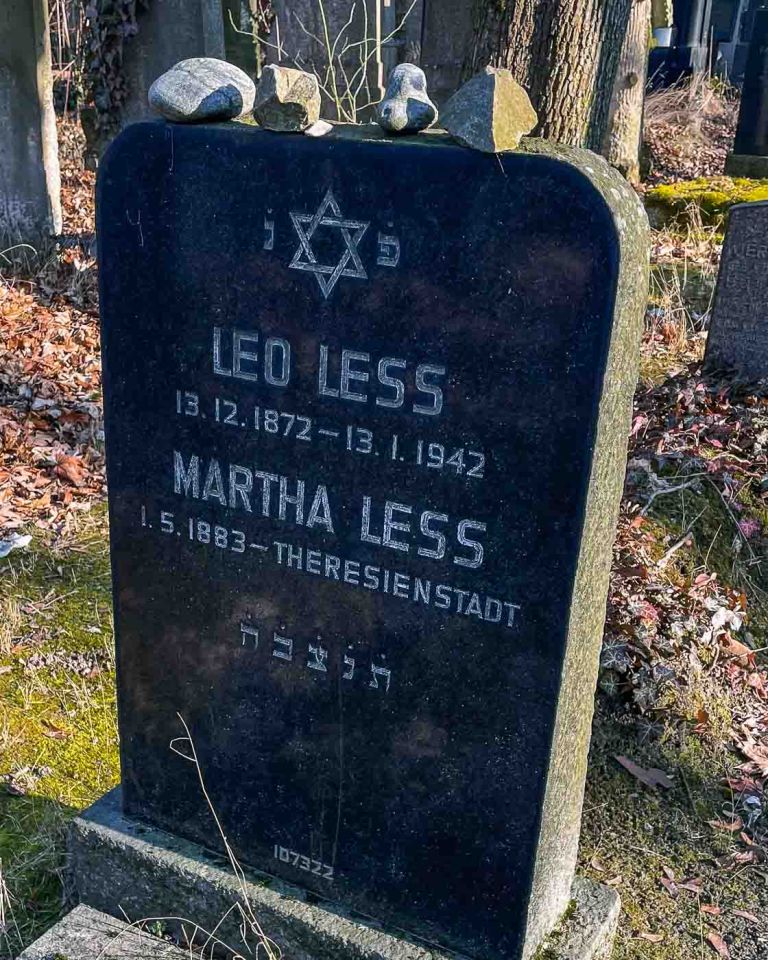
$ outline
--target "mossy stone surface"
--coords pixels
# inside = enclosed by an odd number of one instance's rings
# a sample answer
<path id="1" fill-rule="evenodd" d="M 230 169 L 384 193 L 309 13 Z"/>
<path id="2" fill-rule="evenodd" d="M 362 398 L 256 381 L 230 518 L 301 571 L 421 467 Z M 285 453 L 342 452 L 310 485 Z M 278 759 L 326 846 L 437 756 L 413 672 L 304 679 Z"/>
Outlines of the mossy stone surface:
<path id="1" fill-rule="evenodd" d="M 755 179 L 723 176 L 719 177 L 706 177 L 653 187 L 646 193 L 645 200 L 649 215 L 654 226 L 662 226 L 668 223 L 683 224 L 690 219 L 689 209 L 693 207 L 705 225 L 723 226 L 728 209 L 739 203 L 768 200 L 768 179 Z"/>

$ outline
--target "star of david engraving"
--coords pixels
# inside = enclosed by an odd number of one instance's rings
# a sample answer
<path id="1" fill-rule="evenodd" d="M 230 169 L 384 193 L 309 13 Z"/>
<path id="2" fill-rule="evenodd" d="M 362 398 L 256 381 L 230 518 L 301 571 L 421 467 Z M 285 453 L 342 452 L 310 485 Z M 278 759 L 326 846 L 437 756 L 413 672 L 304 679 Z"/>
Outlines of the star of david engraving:
<path id="1" fill-rule="evenodd" d="M 323 295 L 327 300 L 341 276 L 363 279 L 367 279 L 367 274 L 359 255 L 358 246 L 370 223 L 344 218 L 330 187 L 314 215 L 290 212 L 291 219 L 299 239 L 299 245 L 288 268 L 314 273 Z M 327 227 L 339 230 L 344 243 L 344 249 L 337 264 L 323 264 L 318 262 L 311 243 L 313 235 L 320 227 Z"/>

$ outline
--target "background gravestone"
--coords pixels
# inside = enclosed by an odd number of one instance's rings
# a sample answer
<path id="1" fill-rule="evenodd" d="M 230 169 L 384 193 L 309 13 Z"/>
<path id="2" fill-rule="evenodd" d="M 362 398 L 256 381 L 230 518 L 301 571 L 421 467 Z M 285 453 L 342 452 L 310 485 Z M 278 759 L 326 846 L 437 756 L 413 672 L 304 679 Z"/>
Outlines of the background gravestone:
<path id="1" fill-rule="evenodd" d="M 647 221 L 635 194 L 599 157 L 531 141 L 526 151 L 490 156 L 459 148 L 440 134 L 389 142 L 365 129 L 338 129 L 318 142 L 231 124 L 174 126 L 157 123 L 132 125 L 113 145 L 100 171 L 98 205 L 105 394 L 125 812 L 212 847 L 221 845 L 191 764 L 168 749 L 189 724 L 210 796 L 234 852 L 244 861 L 414 936 L 485 958 L 529 957 L 568 906 L 576 857 L 594 687 L 647 279 Z M 346 944 L 334 956 L 361 956 Z"/>
<path id="2" fill-rule="evenodd" d="M 711 369 L 731 370 L 740 378 L 759 379 L 768 376 L 768 214 L 768 201 L 734 205 L 729 213 L 726 235 L 719 271 L 705 358 L 705 366 Z"/>
<path id="3" fill-rule="evenodd" d="M 209 57 L 225 59 L 224 26 L 221 0 L 152 0 L 147 9 L 141 11 L 137 18 L 138 33 L 125 44 L 122 71 L 126 87 L 126 96 L 123 108 L 123 123 L 130 123 L 152 116 L 147 100 L 149 88 L 156 79 L 181 60 L 196 57 Z"/>
<path id="4" fill-rule="evenodd" d="M 0 252 L 21 242 L 38 247 L 47 236 L 61 232 L 60 182 L 56 131 L 52 92 L 50 40 L 48 30 L 48 9 L 46 0 L 3 0 L 0 4 L 0 149 Z"/>
<path id="5" fill-rule="evenodd" d="M 733 151 L 726 159 L 726 174 L 739 177 L 768 177 L 768 9 L 758 9 L 754 15 L 754 26 L 749 46 Z"/>

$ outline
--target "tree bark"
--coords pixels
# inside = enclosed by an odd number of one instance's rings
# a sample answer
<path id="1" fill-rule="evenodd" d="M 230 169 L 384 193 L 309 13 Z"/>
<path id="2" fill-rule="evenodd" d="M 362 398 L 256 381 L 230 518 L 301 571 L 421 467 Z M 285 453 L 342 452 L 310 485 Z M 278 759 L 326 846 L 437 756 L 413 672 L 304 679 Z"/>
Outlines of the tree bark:
<path id="1" fill-rule="evenodd" d="M 602 154 L 632 183 L 640 182 L 639 159 L 642 134 L 643 107 L 647 72 L 648 46 L 652 0 L 633 0 L 627 30 L 622 46 Z"/>
<path id="2" fill-rule="evenodd" d="M 540 119 L 536 134 L 574 146 L 584 146 L 599 151 L 604 141 L 614 83 L 632 0 L 474 0 L 475 33 L 473 45 L 465 62 L 464 76 L 470 76 L 489 64 L 508 68 L 527 91 Z"/>

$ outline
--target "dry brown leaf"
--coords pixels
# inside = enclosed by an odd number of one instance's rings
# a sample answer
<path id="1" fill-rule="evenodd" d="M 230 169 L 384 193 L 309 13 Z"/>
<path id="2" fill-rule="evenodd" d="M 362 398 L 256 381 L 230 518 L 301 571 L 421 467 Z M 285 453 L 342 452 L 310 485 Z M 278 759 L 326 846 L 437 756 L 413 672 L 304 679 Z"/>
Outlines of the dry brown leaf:
<path id="1" fill-rule="evenodd" d="M 733 915 L 741 918 L 753 923 L 760 923 L 759 918 L 754 914 L 750 912 L 737 909 L 730 911 Z"/>
<path id="2" fill-rule="evenodd" d="M 43 735 L 48 738 L 58 740 L 64 740 L 68 738 L 70 734 L 65 730 L 49 722 L 43 721 Z"/>
<path id="3" fill-rule="evenodd" d="M 666 877 L 662 877 L 660 881 L 662 885 L 675 900 L 679 895 L 679 890 L 675 881 L 670 879 Z"/>
<path id="4" fill-rule="evenodd" d="M 727 944 L 719 934 L 713 931 L 710 931 L 705 938 L 707 942 L 715 951 L 719 956 L 728 960 L 731 956 L 729 948 Z"/>
<path id="5" fill-rule="evenodd" d="M 57 460 L 57 464 L 54 472 L 59 478 L 67 481 L 75 486 L 79 486 L 83 483 L 86 471 L 82 460 L 73 456 L 62 456 Z"/>
<path id="6" fill-rule="evenodd" d="M 702 904 L 700 908 L 701 912 L 711 915 L 716 916 L 720 915 L 722 912 L 721 908 L 715 905 L 711 904 Z"/>
<path id="7" fill-rule="evenodd" d="M 724 652 L 738 662 L 743 666 L 747 666 L 751 662 L 753 662 L 754 656 L 752 649 L 743 643 L 737 640 L 729 634 L 726 634 L 727 641 L 723 645 Z"/>
<path id="8" fill-rule="evenodd" d="M 615 759 L 633 776 L 639 781 L 650 788 L 655 788 L 660 786 L 666 789 L 670 789 L 674 787 L 674 783 L 665 772 L 656 768 L 650 768 L 646 769 L 640 766 L 633 761 L 623 756 L 616 756 Z"/>
<path id="9" fill-rule="evenodd" d="M 638 936 L 638 938 L 646 941 L 654 943 L 659 943 L 665 940 L 665 934 L 656 934 L 648 932 L 641 932 Z"/>
<path id="10" fill-rule="evenodd" d="M 740 817 L 736 817 L 736 819 L 730 822 L 718 820 L 712 820 L 706 822 L 714 828 L 734 833 L 743 829 L 743 822 Z"/>
<path id="11" fill-rule="evenodd" d="M 701 893 L 703 885 L 703 878 L 693 878 L 678 884 L 679 888 L 693 893 L 697 895 Z"/>

